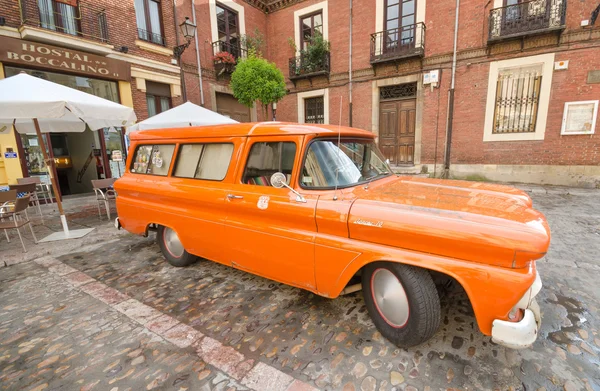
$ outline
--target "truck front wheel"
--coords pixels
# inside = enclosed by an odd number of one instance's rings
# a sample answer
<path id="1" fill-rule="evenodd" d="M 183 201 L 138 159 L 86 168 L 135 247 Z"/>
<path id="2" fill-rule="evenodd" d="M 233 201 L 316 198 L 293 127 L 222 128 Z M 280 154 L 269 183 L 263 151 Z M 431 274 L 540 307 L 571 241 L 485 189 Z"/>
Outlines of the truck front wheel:
<path id="1" fill-rule="evenodd" d="M 375 325 L 382 335 L 399 347 L 407 348 L 421 344 L 431 338 L 439 328 L 441 317 L 441 312 L 439 298 L 436 287 L 431 276 L 426 270 L 406 265 L 388 262 L 377 262 L 365 266 L 362 275 L 362 288 L 365 302 L 370 315 Z"/>

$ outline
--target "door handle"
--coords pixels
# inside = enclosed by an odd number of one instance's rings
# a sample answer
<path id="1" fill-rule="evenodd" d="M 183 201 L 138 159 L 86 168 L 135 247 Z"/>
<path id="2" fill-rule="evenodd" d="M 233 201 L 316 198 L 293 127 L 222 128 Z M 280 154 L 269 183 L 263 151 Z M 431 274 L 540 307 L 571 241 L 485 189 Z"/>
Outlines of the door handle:
<path id="1" fill-rule="evenodd" d="M 243 199 L 244 197 L 239 195 L 229 194 L 227 194 L 227 198 L 230 199 Z"/>

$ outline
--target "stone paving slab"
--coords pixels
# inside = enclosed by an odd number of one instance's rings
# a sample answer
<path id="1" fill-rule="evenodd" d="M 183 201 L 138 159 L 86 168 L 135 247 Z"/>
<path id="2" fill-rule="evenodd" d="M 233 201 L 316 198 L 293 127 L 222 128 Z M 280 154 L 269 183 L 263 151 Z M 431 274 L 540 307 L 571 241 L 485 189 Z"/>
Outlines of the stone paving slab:
<path id="1" fill-rule="evenodd" d="M 0 390 L 7 390 L 162 390 L 167 389 L 182 390 L 243 390 L 248 389 L 200 359 L 192 348 L 183 349 L 165 341 L 127 317 L 87 294 L 74 288 L 61 276 L 48 272 L 35 264 L 29 263 L 3 269 L 0 275 Z"/>
<path id="2" fill-rule="evenodd" d="M 148 339 L 148 343 L 163 343 L 178 351 L 189 351 L 207 366 L 198 375 L 207 370 L 215 374 L 211 384 L 204 383 L 192 389 L 211 389 L 224 378 L 235 387 L 262 387 L 266 384 L 288 390 L 426 390 L 449 389 L 482 390 L 600 390 L 600 343 L 598 309 L 600 294 L 594 267 L 600 264 L 596 255 L 600 250 L 600 192 L 583 192 L 579 195 L 556 193 L 532 193 L 534 205 L 547 215 L 554 236 L 547 261 L 537 262 L 545 285 L 538 299 L 543 313 L 543 322 L 539 339 L 532 349 L 517 351 L 501 348 L 479 333 L 466 295 L 458 288 L 443 298 L 443 320 L 441 329 L 430 342 L 411 349 L 398 349 L 381 337 L 368 317 L 361 295 L 355 294 L 331 300 L 207 261 L 199 262 L 188 268 L 174 268 L 166 264 L 153 240 L 125 235 L 103 247 L 88 246 L 60 256 L 59 261 L 95 280 L 77 288 L 65 281 L 70 273 L 63 276 L 51 274 L 72 290 L 88 292 L 98 300 L 119 295 L 110 308 L 132 299 L 158 312 L 144 327 L 128 318 L 135 327 L 132 333 Z M 4 307 L 2 293 L 20 280 L 0 279 L 0 388 L 3 384 L 2 349 L 5 339 L 10 346 L 21 342 L 2 335 L 4 315 L 18 310 L 18 302 Z M 183 350 L 167 341 L 166 334 L 179 324 L 195 329 L 199 336 Z M 74 332 L 61 323 L 55 338 L 62 339 Z M 263 366 L 274 373 L 265 380 L 255 376 Z M 123 334 L 114 338 L 117 343 L 126 342 L 128 335 Z M 46 259 L 41 261 L 51 268 L 58 265 Z M 29 272 L 23 271 L 21 279 L 29 279 Z M 75 325 L 75 332 L 90 325 Z M 142 382 L 143 374 L 134 381 Z M 124 315 L 113 310 L 117 317 Z"/>

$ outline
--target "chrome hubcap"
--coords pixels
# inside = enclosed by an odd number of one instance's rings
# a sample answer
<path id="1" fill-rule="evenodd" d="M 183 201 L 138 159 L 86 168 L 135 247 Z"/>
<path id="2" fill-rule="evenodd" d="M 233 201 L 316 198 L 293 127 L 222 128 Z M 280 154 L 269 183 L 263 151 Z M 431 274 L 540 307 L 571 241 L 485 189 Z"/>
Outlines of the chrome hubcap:
<path id="1" fill-rule="evenodd" d="M 164 233 L 164 240 L 165 246 L 171 255 L 178 258 L 182 256 L 184 252 L 184 248 L 175 231 L 165 226 Z"/>
<path id="2" fill-rule="evenodd" d="M 377 269 L 372 276 L 371 285 L 375 304 L 381 315 L 392 327 L 403 327 L 409 319 L 409 307 L 406 293 L 397 277 L 393 273 L 386 269 Z"/>

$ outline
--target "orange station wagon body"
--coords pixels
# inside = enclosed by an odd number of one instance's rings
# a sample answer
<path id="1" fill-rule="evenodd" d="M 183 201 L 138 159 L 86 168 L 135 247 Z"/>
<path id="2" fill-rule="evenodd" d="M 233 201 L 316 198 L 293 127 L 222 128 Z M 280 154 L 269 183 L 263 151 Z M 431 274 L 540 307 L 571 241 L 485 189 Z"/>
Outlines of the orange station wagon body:
<path id="1" fill-rule="evenodd" d="M 471 301 L 480 330 L 487 335 L 493 335 L 495 341 L 511 347 L 525 347 L 533 344 L 539 325 L 539 313 L 534 298 L 541 288 L 541 281 L 536 271 L 535 260 L 543 257 L 549 247 L 550 231 L 544 216 L 532 208 L 532 201 L 526 193 L 510 187 L 492 184 L 391 175 L 359 185 L 335 188 L 313 189 L 299 185 L 307 177 L 301 172 L 309 146 L 313 140 L 342 138 L 374 140 L 373 133 L 350 128 L 322 125 L 305 125 L 270 122 L 262 123 L 138 131 L 131 134 L 131 145 L 126 174 L 115 183 L 117 193 L 118 225 L 135 234 L 146 235 L 150 227 L 165 226 L 176 232 L 185 252 L 332 298 L 339 296 L 351 279 L 367 265 L 382 261 L 406 265 L 451 277 L 463 287 Z M 304 202 L 289 188 L 258 185 L 259 179 L 243 180 L 244 171 L 249 164 L 249 153 L 254 143 L 287 142 L 295 144 L 294 161 L 287 177 L 290 187 L 300 194 Z M 232 156 L 226 167 L 221 168 L 222 180 L 177 177 L 175 164 L 199 143 L 206 145 L 213 143 L 227 144 Z M 153 151 L 152 162 L 161 164 L 159 176 L 140 173 L 147 165 L 136 151 L 146 146 Z M 523 324 L 529 314 L 528 325 Z"/>

